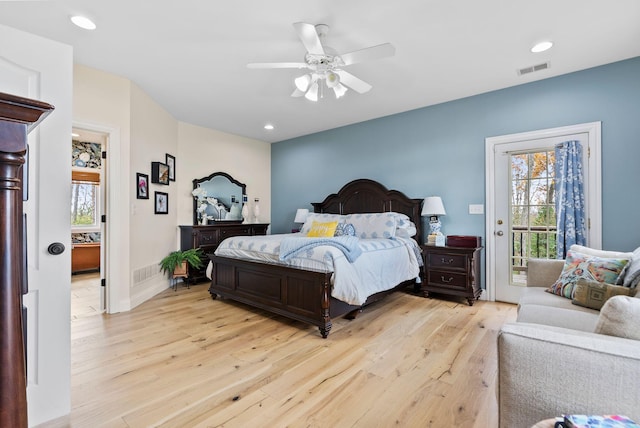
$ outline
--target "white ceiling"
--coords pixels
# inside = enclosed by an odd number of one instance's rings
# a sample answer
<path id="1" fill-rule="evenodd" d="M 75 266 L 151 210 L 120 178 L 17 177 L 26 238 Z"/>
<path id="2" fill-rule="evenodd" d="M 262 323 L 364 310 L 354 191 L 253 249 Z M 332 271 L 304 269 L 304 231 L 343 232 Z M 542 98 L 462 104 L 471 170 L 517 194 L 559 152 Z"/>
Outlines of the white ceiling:
<path id="1" fill-rule="evenodd" d="M 640 0 L 409 0 L 255 0 L 215 1 L 210 0 L 150 1 L 120 0 L 64 0 L 56 1 L 0 1 L 0 23 L 74 46 L 74 62 L 126 77 L 139 86 L 178 120 L 264 141 L 273 142 L 325 130 L 634 57 L 640 55 Z M 294 78 L 303 73 L 294 69 L 258 70 L 245 68 L 248 62 L 302 62 L 305 51 L 291 24 L 302 21 L 314 24 L 323 23 L 332 27 L 324 43 L 343 53 L 390 41 L 397 49 L 394 57 L 349 66 L 345 69 L 373 86 L 373 90 L 363 95 L 350 91 L 338 101 L 329 93 L 317 103 L 291 96 Z M 85 14 L 98 25 L 95 31 L 80 30 L 68 21 L 71 14 Z M 549 69 L 519 77 L 516 70 L 550 60 Z M 548 39 L 554 42 L 552 50 L 536 54 L 529 52 L 533 43 Z M 267 122 L 276 126 L 272 132 L 262 129 Z"/>

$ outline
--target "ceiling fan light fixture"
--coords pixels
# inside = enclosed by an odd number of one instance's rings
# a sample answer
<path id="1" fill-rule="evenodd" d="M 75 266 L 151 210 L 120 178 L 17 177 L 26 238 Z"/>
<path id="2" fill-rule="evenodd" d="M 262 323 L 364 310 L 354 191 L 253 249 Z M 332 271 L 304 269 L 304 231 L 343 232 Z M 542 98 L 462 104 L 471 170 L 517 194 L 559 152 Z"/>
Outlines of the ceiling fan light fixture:
<path id="1" fill-rule="evenodd" d="M 333 88 L 336 98 L 337 99 L 342 98 L 340 97 L 344 96 L 348 89 L 343 85 L 340 83 L 339 83 L 333 87 Z"/>
<path id="2" fill-rule="evenodd" d="M 318 83 L 314 82 L 304 96 L 305 96 L 305 98 L 311 101 L 317 102 L 318 100 Z"/>
<path id="3" fill-rule="evenodd" d="M 314 102 L 324 97 L 324 92 L 329 89 L 333 89 L 337 99 L 341 98 L 349 88 L 360 94 L 368 92 L 373 86 L 342 69 L 345 66 L 388 57 L 395 55 L 395 48 L 389 42 L 341 54 L 331 47 L 324 45 L 323 40 L 330 28 L 325 24 L 314 25 L 303 22 L 297 22 L 293 25 L 306 51 L 303 62 L 248 63 L 247 67 L 253 69 L 273 69 L 277 68 L 292 69 L 307 69 L 307 73 L 294 78 L 295 89 L 291 95 L 293 97 L 304 97 Z"/>
<path id="4" fill-rule="evenodd" d="M 305 74 L 293 80 L 297 89 L 303 92 L 306 92 L 309 88 L 311 81 L 311 77 L 309 74 Z"/>
<path id="5" fill-rule="evenodd" d="M 330 71 L 326 73 L 326 81 L 327 87 L 331 88 L 335 88 L 338 85 L 340 85 L 340 76 L 332 71 Z"/>

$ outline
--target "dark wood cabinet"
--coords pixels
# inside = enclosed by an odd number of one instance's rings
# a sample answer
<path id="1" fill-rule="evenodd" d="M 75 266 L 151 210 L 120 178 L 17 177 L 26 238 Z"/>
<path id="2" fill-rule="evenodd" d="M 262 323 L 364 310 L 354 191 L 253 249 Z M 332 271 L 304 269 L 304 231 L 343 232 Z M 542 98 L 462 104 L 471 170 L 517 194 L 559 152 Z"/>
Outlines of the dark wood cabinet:
<path id="1" fill-rule="evenodd" d="M 480 280 L 480 255 L 483 247 L 472 248 L 422 245 L 424 267 L 421 290 L 426 298 L 432 293 L 452 295 L 466 297 L 469 305 L 473 305 L 474 301 L 478 299 L 482 292 Z"/>
<path id="2" fill-rule="evenodd" d="M 180 226 L 180 250 L 187 250 L 193 248 L 201 248 L 205 254 L 203 261 L 203 267 L 200 269 L 192 269 L 190 266 L 189 275 L 189 281 L 193 283 L 206 279 L 206 269 L 209 259 L 208 254 L 212 254 L 223 240 L 229 237 L 236 236 L 242 236 L 265 235 L 269 224 L 267 223 L 248 223 L 244 224 L 236 223 L 223 224 L 205 225 L 186 225 Z"/>
<path id="3" fill-rule="evenodd" d="M 26 352 L 25 348 L 26 322 L 25 310 L 22 303 L 22 296 L 28 292 L 27 280 L 26 235 L 23 207 L 23 198 L 27 194 L 24 176 L 27 146 L 27 133 L 53 110 L 53 106 L 42 102 L 0 93 L 0 230 L 0 315 L 0 396 L 2 400 L 0 408 L 0 427 L 27 427 L 26 370 Z"/>

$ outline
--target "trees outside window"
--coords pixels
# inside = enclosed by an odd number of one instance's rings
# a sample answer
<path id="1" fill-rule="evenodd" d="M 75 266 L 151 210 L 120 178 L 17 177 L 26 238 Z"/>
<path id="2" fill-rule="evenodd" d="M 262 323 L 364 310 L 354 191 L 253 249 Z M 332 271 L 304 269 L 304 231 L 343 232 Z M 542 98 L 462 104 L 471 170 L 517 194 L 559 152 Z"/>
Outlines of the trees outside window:
<path id="1" fill-rule="evenodd" d="M 71 192 L 71 227 L 96 227 L 100 224 L 98 220 L 99 216 L 98 204 L 99 198 L 99 185 L 93 182 L 73 180 Z"/>
<path id="2" fill-rule="evenodd" d="M 556 236 L 556 219 L 554 195 L 555 191 L 555 173 L 554 169 L 555 159 L 554 150 L 519 153 L 511 155 L 511 259 L 513 283 L 519 282 L 519 277 L 525 278 L 527 260 L 531 257 L 542 258 L 556 258 L 557 249 Z"/>

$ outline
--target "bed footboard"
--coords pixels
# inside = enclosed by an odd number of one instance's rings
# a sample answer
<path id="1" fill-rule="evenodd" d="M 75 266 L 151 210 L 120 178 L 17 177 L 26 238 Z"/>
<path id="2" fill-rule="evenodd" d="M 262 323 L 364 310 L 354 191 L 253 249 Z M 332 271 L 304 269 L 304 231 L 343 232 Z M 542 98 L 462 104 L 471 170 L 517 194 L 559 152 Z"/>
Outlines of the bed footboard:
<path id="1" fill-rule="evenodd" d="M 304 270 L 288 267 L 254 262 L 210 255 L 213 262 L 212 281 L 209 291 L 214 299 L 219 296 L 260 308 L 276 314 L 317 326 L 323 338 L 327 338 L 332 326 L 331 318 L 345 314 L 359 307 L 339 302 L 331 297 L 331 273 Z"/>

